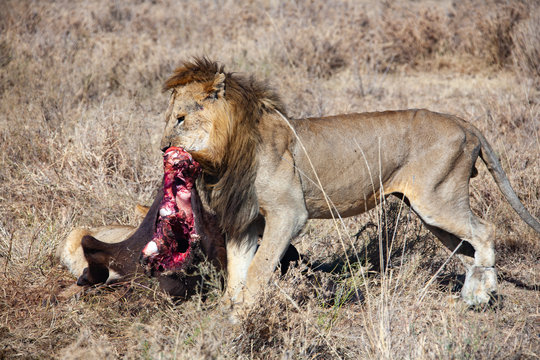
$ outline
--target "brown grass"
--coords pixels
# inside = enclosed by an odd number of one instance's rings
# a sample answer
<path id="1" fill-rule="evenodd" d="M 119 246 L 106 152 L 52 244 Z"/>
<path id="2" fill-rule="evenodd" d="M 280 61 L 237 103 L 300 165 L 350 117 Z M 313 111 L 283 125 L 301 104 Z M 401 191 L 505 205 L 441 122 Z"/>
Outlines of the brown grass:
<path id="1" fill-rule="evenodd" d="M 460 115 L 480 128 L 496 150 L 520 198 L 533 215 L 540 218 L 540 8 L 535 1 L 416 1 L 378 2 L 371 0 L 289 2 L 259 1 L 239 5 L 226 1 L 175 2 L 90 1 L 0 1 L 0 285 L 0 358 L 319 358 L 540 358 L 540 240 L 510 208 L 481 164 L 479 177 L 472 181 L 471 192 L 474 211 L 496 224 L 500 291 L 504 298 L 501 308 L 475 312 L 467 309 L 457 298 L 462 265 L 454 258 L 440 270 L 449 255 L 422 226 L 409 209 L 394 202 L 339 225 L 343 238 L 339 241 L 333 222 L 312 220 L 295 243 L 312 264 L 293 269 L 283 278 L 274 277 L 260 304 L 237 326 L 231 325 L 219 306 L 220 282 L 208 269 L 204 295 L 176 304 L 159 292 L 153 280 L 140 279 L 132 283 L 81 291 L 53 257 L 55 247 L 74 225 L 137 224 L 131 209 L 137 203 L 149 203 L 161 177 L 159 142 L 168 97 L 159 91 L 177 63 L 191 56 L 204 55 L 220 60 L 228 70 L 253 73 L 260 78 L 267 78 L 283 97 L 292 117 L 415 107 Z M 348 253 L 351 265 L 342 261 Z"/>

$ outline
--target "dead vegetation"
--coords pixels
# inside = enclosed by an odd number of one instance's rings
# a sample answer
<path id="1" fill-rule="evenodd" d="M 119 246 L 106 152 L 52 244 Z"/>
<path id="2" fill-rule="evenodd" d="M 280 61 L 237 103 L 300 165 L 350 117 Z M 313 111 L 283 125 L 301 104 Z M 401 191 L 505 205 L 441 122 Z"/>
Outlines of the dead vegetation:
<path id="1" fill-rule="evenodd" d="M 137 224 L 132 206 L 151 201 L 161 178 L 159 142 L 167 98 L 159 89 L 178 61 L 202 53 L 221 61 L 231 71 L 244 71 L 269 80 L 283 98 L 292 117 L 414 107 L 460 115 L 480 128 L 492 144 L 520 198 L 533 215 L 540 218 L 540 6 L 534 1 L 400 1 L 394 2 L 317 0 L 294 3 L 262 0 L 240 5 L 226 0 L 190 2 L 93 1 L 82 3 L 64 1 L 6 1 L 0 2 L 0 275 L 0 358 L 318 358 L 540 358 L 540 239 L 512 211 L 483 167 L 470 185 L 474 210 L 496 224 L 499 278 L 502 301 L 498 308 L 471 312 L 457 299 L 463 266 L 454 258 L 441 268 L 450 255 L 429 235 L 409 209 L 394 200 L 371 213 L 339 223 L 312 220 L 295 243 L 306 261 L 280 279 L 276 275 L 261 301 L 238 326 L 231 325 L 219 305 L 221 282 L 208 268 L 203 294 L 178 304 L 159 292 L 153 280 L 140 279 L 131 283 L 81 292 L 53 257 L 55 247 L 71 228 L 78 225 Z"/>

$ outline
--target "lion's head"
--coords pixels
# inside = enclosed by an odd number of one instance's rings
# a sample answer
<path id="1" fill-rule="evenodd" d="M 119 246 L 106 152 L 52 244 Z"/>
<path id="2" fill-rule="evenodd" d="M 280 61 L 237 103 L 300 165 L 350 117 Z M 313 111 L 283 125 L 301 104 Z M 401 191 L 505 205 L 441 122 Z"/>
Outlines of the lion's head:
<path id="1" fill-rule="evenodd" d="M 283 107 L 279 97 L 264 84 L 252 78 L 230 73 L 225 73 L 223 67 L 205 58 L 184 62 L 164 84 L 164 91 L 171 91 L 169 106 L 166 113 L 167 122 L 161 143 L 162 150 L 172 146 L 184 147 L 203 168 L 202 182 L 208 203 L 219 218 L 221 227 L 230 235 L 238 235 L 257 216 L 259 211 L 254 186 L 257 162 L 257 147 L 260 142 L 260 136 L 257 125 L 261 116 L 270 111 L 277 110 L 284 113 Z"/>

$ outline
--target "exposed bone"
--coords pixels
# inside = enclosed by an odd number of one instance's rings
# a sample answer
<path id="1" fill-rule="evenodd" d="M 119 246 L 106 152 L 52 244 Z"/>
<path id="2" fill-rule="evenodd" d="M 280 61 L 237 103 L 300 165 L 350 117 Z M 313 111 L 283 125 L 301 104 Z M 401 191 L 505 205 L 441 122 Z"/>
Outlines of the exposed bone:
<path id="1" fill-rule="evenodd" d="M 142 263 L 146 271 L 152 274 L 159 273 L 163 274 L 176 272 L 186 268 L 191 263 L 193 246 L 200 239 L 195 228 L 195 221 L 191 203 L 192 191 L 194 183 L 200 172 L 200 166 L 189 153 L 178 147 L 170 147 L 164 155 L 164 192 L 157 221 L 156 231 L 152 239 L 144 248 L 142 252 Z"/>

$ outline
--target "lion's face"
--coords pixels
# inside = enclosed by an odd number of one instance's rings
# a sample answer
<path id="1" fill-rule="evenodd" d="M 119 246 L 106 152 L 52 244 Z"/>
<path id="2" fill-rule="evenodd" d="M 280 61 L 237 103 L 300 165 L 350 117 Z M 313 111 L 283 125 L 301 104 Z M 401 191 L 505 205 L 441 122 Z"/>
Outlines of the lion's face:
<path id="1" fill-rule="evenodd" d="M 200 82 L 196 82 L 174 88 L 172 91 L 168 108 L 166 114 L 166 127 L 161 142 L 161 149 L 165 149 L 171 146 L 183 147 L 187 151 L 195 151 L 208 150 L 212 140 L 214 124 L 213 120 L 217 118 L 223 118 L 226 107 L 226 102 L 224 99 L 224 82 L 225 78 L 224 74 L 217 74 L 214 81 L 205 83 Z"/>

